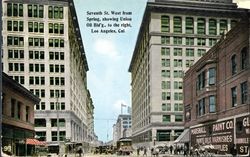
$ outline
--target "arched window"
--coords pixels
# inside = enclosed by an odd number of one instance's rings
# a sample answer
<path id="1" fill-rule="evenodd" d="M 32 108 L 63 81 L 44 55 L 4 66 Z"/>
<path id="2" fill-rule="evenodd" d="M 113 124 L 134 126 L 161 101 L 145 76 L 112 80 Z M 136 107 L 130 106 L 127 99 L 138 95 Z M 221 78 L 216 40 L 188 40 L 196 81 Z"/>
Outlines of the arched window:
<path id="1" fill-rule="evenodd" d="M 241 68 L 242 70 L 246 68 L 248 63 L 247 49 L 245 46 L 241 51 Z"/>
<path id="2" fill-rule="evenodd" d="M 203 18 L 198 18 L 197 23 L 197 33 L 200 34 L 205 34 L 206 32 L 205 19 Z"/>
<path id="3" fill-rule="evenodd" d="M 209 19 L 209 35 L 216 35 L 217 33 L 217 24 L 215 19 Z"/>
<path id="4" fill-rule="evenodd" d="M 236 74 L 237 70 L 236 56 L 237 55 L 233 55 L 231 58 L 231 69 L 232 75 Z"/>
<path id="5" fill-rule="evenodd" d="M 170 21 L 169 16 L 161 16 L 161 31 L 164 32 L 170 32 Z"/>

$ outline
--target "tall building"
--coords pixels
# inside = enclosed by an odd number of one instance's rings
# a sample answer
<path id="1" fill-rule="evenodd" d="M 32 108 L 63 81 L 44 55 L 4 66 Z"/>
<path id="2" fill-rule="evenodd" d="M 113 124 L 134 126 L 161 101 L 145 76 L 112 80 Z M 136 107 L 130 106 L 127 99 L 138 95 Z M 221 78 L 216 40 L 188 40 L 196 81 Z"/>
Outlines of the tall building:
<path id="1" fill-rule="evenodd" d="M 88 66 L 83 45 L 73 0 L 37 0 L 27 1 L 3 0 L 3 55 L 3 70 L 14 79 L 27 88 L 36 95 L 40 97 L 41 101 L 35 108 L 35 126 L 36 136 L 47 142 L 50 152 L 58 150 L 58 145 L 67 142 L 81 143 L 85 145 L 84 141 L 88 141 L 88 125 L 93 117 L 88 114 L 93 114 L 93 105 L 89 94 L 87 86 L 87 76 Z"/>
<path id="2" fill-rule="evenodd" d="M 40 99 L 28 90 L 15 81 L 5 73 L 2 73 L 3 85 L 3 91 L 1 100 L 3 105 L 2 108 L 2 132 L 1 136 L 2 140 L 2 144 L 1 151 L 7 154 L 17 156 L 23 156 L 32 155 L 32 146 L 27 144 L 27 139 L 34 139 L 35 132 L 34 127 L 34 105 L 39 103 Z"/>
<path id="3" fill-rule="evenodd" d="M 190 133 L 190 139 L 189 144 L 194 147 L 202 145 L 213 145 L 213 147 L 221 153 L 225 153 L 229 154 L 233 144 L 235 144 L 239 155 L 249 156 L 250 126 L 250 96 L 249 92 L 250 82 L 250 76 L 249 47 L 250 43 L 249 39 L 250 23 L 249 25 L 250 15 L 248 12 L 248 17 L 243 19 L 236 27 L 231 30 L 212 48 L 197 62 L 188 70 L 184 78 L 184 95 L 185 117 L 185 127 Z"/>
<path id="4" fill-rule="evenodd" d="M 183 102 L 183 76 L 185 71 L 214 45 L 219 39 L 222 34 L 234 27 L 244 11 L 241 9 L 237 9 L 237 5 L 230 0 L 188 0 L 184 1 L 180 0 L 151 0 L 147 2 L 136 44 L 129 69 L 131 73 L 132 99 L 132 128 L 133 144 L 140 146 L 151 146 L 155 144 L 166 143 L 170 144 L 184 131 Z"/>

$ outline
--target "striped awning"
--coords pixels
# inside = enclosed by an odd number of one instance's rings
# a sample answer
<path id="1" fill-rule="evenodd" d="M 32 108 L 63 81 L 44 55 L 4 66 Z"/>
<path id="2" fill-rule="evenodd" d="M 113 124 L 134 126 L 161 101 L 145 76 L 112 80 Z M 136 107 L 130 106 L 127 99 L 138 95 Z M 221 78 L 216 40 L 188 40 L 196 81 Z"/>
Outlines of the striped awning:
<path id="1" fill-rule="evenodd" d="M 30 145 L 34 145 L 45 146 L 46 144 L 46 142 L 44 141 L 40 141 L 36 139 L 32 139 L 28 138 L 27 140 L 26 138 L 26 144 Z"/>

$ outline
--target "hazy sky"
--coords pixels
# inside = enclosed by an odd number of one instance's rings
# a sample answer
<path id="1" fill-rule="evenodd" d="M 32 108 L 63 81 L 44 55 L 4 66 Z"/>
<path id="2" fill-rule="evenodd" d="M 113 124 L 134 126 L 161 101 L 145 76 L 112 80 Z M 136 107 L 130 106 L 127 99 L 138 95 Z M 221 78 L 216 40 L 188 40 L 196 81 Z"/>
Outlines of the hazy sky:
<path id="1" fill-rule="evenodd" d="M 112 127 L 121 111 L 121 104 L 131 106 L 131 89 L 130 85 L 131 79 L 128 71 L 141 21 L 147 0 L 74 0 L 81 32 L 89 69 L 88 74 L 88 84 L 95 108 L 94 112 L 95 122 L 95 131 L 100 141 L 108 141 L 112 139 Z M 102 29 L 114 29 L 118 32 L 119 28 L 126 32 L 122 33 L 100 33 L 100 28 L 98 26 L 94 27 L 90 27 L 87 23 L 102 23 L 107 26 Z M 119 18 L 119 22 L 98 22 L 96 17 Z M 241 7 L 250 8 L 250 0 L 236 0 Z M 127 27 L 123 30 L 122 23 L 130 23 L 132 27 Z M 111 15 L 111 11 L 121 12 L 121 15 Z M 102 15 L 92 15 L 90 12 L 102 13 Z M 123 11 L 132 13 L 133 14 L 122 15 Z M 119 17 L 128 18 L 121 22 Z M 127 114 L 127 110 L 123 108 L 122 112 Z M 113 23 L 117 23 L 119 27 L 114 27 Z M 94 28 L 99 31 L 99 33 L 94 33 Z M 108 27 L 108 23 L 113 26 Z M 103 15 L 107 13 L 110 15 Z"/>

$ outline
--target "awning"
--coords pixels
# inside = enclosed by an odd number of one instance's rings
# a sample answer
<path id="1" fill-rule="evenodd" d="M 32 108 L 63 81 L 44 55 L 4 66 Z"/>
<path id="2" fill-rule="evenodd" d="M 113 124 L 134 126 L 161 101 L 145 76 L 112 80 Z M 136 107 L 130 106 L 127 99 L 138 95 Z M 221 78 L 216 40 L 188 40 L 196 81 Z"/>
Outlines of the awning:
<path id="1" fill-rule="evenodd" d="M 30 138 L 26 139 L 26 144 L 33 145 L 45 146 L 46 144 L 46 142 L 44 141 L 40 141 L 36 139 L 28 139 Z"/>
<path id="2" fill-rule="evenodd" d="M 185 143 L 190 141 L 190 133 L 189 129 L 185 129 L 182 133 L 174 142 L 175 143 Z"/>

